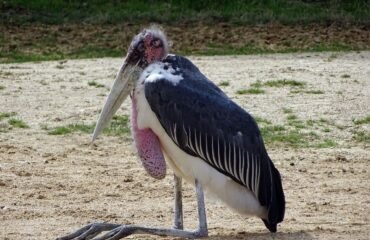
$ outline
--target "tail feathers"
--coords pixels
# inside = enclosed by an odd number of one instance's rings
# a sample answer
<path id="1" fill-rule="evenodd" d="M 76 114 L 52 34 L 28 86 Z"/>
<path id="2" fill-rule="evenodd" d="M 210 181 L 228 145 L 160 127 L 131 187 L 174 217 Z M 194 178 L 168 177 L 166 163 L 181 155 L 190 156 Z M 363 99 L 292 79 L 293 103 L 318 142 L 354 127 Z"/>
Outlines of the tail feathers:
<path id="1" fill-rule="evenodd" d="M 276 232 L 277 230 L 277 224 L 283 221 L 285 212 L 285 199 L 283 190 L 282 185 L 281 178 L 280 174 L 276 168 L 272 165 L 271 167 L 272 177 L 272 183 L 273 185 L 271 195 L 271 201 L 268 210 L 268 220 L 262 219 L 266 227 L 272 232 Z"/>
<path id="2" fill-rule="evenodd" d="M 271 224 L 266 220 L 262 219 L 262 220 L 264 223 L 266 227 L 271 232 L 276 232 L 277 230 L 277 223 L 273 224 Z"/>

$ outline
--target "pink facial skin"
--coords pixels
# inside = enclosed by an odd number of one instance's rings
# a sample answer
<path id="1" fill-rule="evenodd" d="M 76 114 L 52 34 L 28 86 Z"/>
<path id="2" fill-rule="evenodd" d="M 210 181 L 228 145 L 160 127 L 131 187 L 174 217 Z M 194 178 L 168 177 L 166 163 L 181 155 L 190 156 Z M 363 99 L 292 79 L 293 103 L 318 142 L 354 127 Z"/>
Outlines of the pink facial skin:
<path id="1" fill-rule="evenodd" d="M 166 54 L 164 48 L 163 50 L 163 45 L 161 45 L 162 43 L 158 40 L 153 41 L 153 36 L 151 35 L 146 35 L 145 39 L 144 40 L 145 52 L 145 56 L 148 64 L 161 59 L 164 58 L 165 54 Z"/>
<path id="2" fill-rule="evenodd" d="M 144 168 L 148 174 L 154 178 L 159 179 L 163 179 L 166 174 L 166 165 L 165 160 L 163 154 L 161 150 L 161 146 L 158 138 L 150 128 L 142 129 L 138 129 L 137 124 L 137 110 L 135 96 L 132 99 L 132 108 L 131 121 L 134 139 L 138 153 Z"/>

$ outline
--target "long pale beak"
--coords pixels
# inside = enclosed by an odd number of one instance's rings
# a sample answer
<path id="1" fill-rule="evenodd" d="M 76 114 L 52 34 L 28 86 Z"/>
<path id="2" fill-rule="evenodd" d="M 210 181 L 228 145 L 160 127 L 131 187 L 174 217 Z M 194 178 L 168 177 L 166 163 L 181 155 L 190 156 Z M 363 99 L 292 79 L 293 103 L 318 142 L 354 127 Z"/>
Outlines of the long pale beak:
<path id="1" fill-rule="evenodd" d="M 99 117 L 93 134 L 92 141 L 94 141 L 109 122 L 112 118 L 123 102 L 127 97 L 134 86 L 135 82 L 135 76 L 137 79 L 137 74 L 134 73 L 137 67 L 127 63 L 127 57 L 126 60 L 123 64 L 119 71 L 103 108 Z"/>

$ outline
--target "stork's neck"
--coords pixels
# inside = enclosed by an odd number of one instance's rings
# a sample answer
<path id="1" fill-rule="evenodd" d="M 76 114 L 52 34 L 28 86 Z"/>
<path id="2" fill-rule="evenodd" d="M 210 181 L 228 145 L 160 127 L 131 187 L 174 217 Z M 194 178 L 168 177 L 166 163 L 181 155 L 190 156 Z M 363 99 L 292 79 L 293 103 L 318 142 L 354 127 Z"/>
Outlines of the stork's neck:
<path id="1" fill-rule="evenodd" d="M 131 116 L 131 120 L 132 130 L 134 131 L 138 129 L 137 126 L 137 105 L 136 101 L 137 102 L 135 94 L 135 90 L 134 92 L 133 90 L 131 99 L 132 103 Z"/>

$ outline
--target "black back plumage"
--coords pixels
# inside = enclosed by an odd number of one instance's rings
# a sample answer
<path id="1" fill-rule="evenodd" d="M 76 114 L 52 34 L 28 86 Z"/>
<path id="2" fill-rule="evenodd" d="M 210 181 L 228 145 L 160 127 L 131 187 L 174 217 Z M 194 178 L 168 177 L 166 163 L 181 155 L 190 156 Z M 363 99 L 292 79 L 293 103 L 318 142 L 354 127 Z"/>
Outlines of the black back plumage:
<path id="1" fill-rule="evenodd" d="M 274 166 L 267 153 L 258 127 L 254 119 L 249 114 L 230 99 L 214 84 L 203 75 L 196 66 L 182 56 L 170 55 L 162 61 L 166 63 L 176 70 L 175 74 L 181 75 L 183 79 L 177 85 L 165 79 L 145 83 L 145 95 L 151 108 L 158 118 L 162 126 L 177 146 L 190 155 L 199 157 L 214 168 L 246 187 L 254 193 L 261 205 L 266 206 L 268 210 L 268 219 L 262 219 L 269 230 L 275 232 L 277 223 L 283 221 L 285 209 L 285 201 L 279 172 Z"/>

